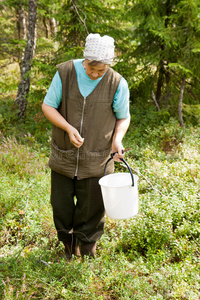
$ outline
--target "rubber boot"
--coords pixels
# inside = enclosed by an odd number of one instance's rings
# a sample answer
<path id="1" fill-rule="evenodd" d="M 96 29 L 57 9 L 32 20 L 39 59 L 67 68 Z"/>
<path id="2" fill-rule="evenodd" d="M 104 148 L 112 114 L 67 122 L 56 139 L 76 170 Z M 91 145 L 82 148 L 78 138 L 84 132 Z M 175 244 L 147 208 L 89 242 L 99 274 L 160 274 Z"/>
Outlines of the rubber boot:
<path id="1" fill-rule="evenodd" d="M 87 244 L 83 245 L 80 245 L 80 252 L 82 257 L 86 256 L 93 257 L 94 259 L 96 251 L 97 244 L 96 242 L 94 243 Z"/>
<path id="2" fill-rule="evenodd" d="M 81 256 L 79 246 L 77 239 L 76 238 L 74 242 L 73 239 L 70 241 L 63 241 L 63 242 L 65 249 L 64 248 L 65 252 L 65 255 L 68 260 L 71 260 L 73 254 L 74 255 L 78 257 L 80 257 Z"/>

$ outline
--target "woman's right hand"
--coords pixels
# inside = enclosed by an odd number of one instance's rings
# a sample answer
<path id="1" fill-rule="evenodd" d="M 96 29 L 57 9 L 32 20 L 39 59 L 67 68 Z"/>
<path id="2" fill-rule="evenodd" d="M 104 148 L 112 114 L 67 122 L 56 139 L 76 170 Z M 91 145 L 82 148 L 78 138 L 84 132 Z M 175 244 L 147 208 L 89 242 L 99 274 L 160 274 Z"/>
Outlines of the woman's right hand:
<path id="1" fill-rule="evenodd" d="M 70 130 L 68 132 L 69 137 L 70 141 L 75 147 L 80 148 L 82 145 L 84 141 L 84 138 L 81 137 L 77 129 L 72 126 L 71 126 Z"/>
<path id="2" fill-rule="evenodd" d="M 42 107 L 43 112 L 46 117 L 51 123 L 67 132 L 69 136 L 70 141 L 75 147 L 80 148 L 82 145 L 84 141 L 84 140 L 80 135 L 77 129 L 75 128 L 67 122 L 64 118 L 57 110 L 57 109 L 48 105 L 43 102 Z"/>

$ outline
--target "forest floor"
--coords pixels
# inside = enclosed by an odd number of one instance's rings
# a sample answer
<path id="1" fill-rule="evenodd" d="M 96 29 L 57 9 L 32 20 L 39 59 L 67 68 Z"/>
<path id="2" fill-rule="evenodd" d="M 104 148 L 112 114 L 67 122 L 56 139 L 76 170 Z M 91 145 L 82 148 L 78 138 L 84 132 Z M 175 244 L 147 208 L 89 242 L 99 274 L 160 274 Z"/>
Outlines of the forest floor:
<path id="1" fill-rule="evenodd" d="M 150 105 L 143 107 L 131 106 L 131 125 L 124 140 L 124 146 L 131 149 L 125 156 L 134 173 L 138 175 L 139 205 L 139 212 L 134 218 L 123 220 L 114 220 L 107 217 L 104 234 L 98 243 L 96 259 L 85 258 L 82 262 L 75 257 L 70 261 L 65 260 L 63 246 L 58 242 L 53 222 L 50 200 L 50 171 L 47 165 L 50 151 L 51 125 L 44 117 L 41 111 L 41 101 L 31 100 L 28 105 L 25 119 L 18 119 L 14 102 L 16 95 L 7 81 L 6 93 L 2 88 L 0 95 L 0 175 L 1 179 L 0 194 L 0 300 L 31 299 L 91 299 L 113 300 L 117 299 L 190 300 L 200 300 L 200 294 L 200 151 L 200 126 L 192 126 L 180 127 L 174 118 L 165 118 Z M 126 172 L 123 165 L 116 163 L 116 171 Z"/>

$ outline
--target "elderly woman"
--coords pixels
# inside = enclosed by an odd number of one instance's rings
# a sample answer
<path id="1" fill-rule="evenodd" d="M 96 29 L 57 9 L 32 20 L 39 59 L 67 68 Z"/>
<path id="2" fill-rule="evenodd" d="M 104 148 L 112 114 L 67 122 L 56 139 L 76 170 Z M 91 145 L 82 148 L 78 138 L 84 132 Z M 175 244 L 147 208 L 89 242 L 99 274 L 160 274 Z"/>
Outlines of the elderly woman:
<path id="1" fill-rule="evenodd" d="M 122 76 L 113 70 L 110 66 L 114 58 L 114 39 L 108 36 L 102 37 L 98 34 L 89 34 L 86 39 L 84 54 L 84 59 L 76 59 L 65 62 L 57 66 L 57 70 L 42 105 L 43 112 L 47 119 L 53 124 L 51 149 L 49 164 L 51 171 L 51 201 L 55 226 L 57 231 L 59 240 L 64 243 L 66 256 L 69 260 L 73 255 L 83 255 L 95 256 L 97 242 L 102 235 L 105 221 L 103 200 L 98 182 L 103 175 L 105 164 L 111 152 L 116 152 L 114 160 L 119 161 L 123 156 L 123 149 L 122 140 L 129 126 L 130 121 L 129 106 L 129 91 L 127 82 Z M 115 169 L 112 161 L 107 169 L 108 173 L 112 173 Z"/>

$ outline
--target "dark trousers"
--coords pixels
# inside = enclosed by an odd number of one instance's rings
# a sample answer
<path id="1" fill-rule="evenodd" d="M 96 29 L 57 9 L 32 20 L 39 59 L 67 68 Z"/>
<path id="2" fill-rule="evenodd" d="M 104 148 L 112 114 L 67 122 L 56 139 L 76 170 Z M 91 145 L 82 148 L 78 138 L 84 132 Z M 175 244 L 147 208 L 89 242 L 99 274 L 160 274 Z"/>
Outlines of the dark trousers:
<path id="1" fill-rule="evenodd" d="M 105 214 L 101 191 L 98 182 L 100 178 L 89 178 L 78 181 L 76 177 L 72 179 L 53 171 L 51 173 L 51 202 L 53 209 L 53 215 L 55 226 L 57 230 L 59 240 L 64 242 L 71 241 L 72 238 L 77 239 L 80 244 L 87 244 L 96 242 L 100 238 L 103 233 L 105 218 Z"/>

